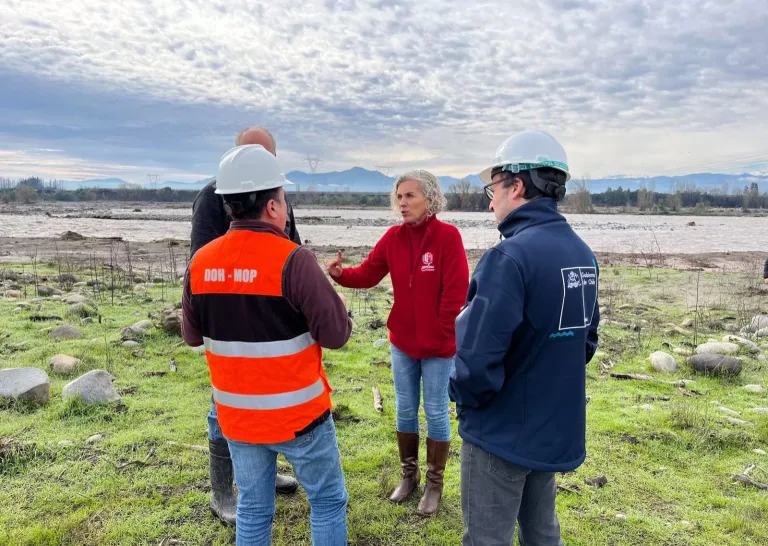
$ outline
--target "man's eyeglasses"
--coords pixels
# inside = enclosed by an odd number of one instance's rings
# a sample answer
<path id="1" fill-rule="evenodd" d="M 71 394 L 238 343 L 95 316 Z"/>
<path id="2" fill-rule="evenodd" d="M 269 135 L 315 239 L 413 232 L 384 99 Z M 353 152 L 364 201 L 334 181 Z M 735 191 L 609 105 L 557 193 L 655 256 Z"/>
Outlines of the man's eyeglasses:
<path id="1" fill-rule="evenodd" d="M 506 179 L 501 179 L 486 185 L 483 188 L 485 194 L 489 200 L 493 200 L 494 190 L 492 186 L 501 183 Z"/>

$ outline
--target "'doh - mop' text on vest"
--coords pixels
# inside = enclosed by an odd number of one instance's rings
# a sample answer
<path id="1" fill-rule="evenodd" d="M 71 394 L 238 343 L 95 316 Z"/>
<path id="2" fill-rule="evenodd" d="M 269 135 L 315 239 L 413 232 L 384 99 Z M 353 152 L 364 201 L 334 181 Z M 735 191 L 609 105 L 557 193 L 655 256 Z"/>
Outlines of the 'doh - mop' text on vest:
<path id="1" fill-rule="evenodd" d="M 220 426 L 226 438 L 249 443 L 281 443 L 302 434 L 329 414 L 331 408 L 330 389 L 322 364 L 322 349 L 313 338 L 303 315 L 290 304 L 283 292 L 283 271 L 298 245 L 275 234 L 231 229 L 227 234 L 203 247 L 195 255 L 190 266 L 192 302 L 199 317 Z"/>

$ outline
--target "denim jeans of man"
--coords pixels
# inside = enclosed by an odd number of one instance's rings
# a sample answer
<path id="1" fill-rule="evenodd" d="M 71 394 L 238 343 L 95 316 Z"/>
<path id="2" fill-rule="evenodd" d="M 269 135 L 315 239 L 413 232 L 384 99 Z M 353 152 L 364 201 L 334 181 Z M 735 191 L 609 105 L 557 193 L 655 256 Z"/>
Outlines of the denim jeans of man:
<path id="1" fill-rule="evenodd" d="M 555 505 L 556 491 L 555 474 L 530 470 L 497 457 L 471 444 L 465 442 L 462 447 L 461 460 L 461 502 L 465 528 L 462 546 L 511 546 L 516 523 L 519 523 L 518 538 L 521 546 L 563 546 Z"/>
<path id="2" fill-rule="evenodd" d="M 207 416 L 208 422 L 208 436 L 210 440 L 219 441 L 225 441 L 226 439 L 223 434 L 221 430 L 220 426 L 218 422 L 216 405 L 211 397 L 211 409 Z"/>
<path id="3" fill-rule="evenodd" d="M 392 370 L 396 397 L 396 408 L 397 430 L 401 432 L 419 433 L 418 415 L 423 381 L 423 404 L 426 416 L 429 439 L 441 441 L 449 441 L 451 436 L 451 426 L 449 412 L 449 379 L 455 364 L 454 358 L 440 358 L 414 359 L 392 344 L 391 349 Z"/>
<path id="4" fill-rule="evenodd" d="M 293 467 L 295 476 L 306 492 L 310 506 L 310 521 L 313 546 L 345 546 L 347 542 L 346 508 L 348 497 L 341 465 L 333 418 L 329 418 L 310 432 L 291 440 L 277 444 L 252 444 L 228 440 L 239 494 L 236 521 L 236 546 L 269 546 L 275 509 L 275 484 L 277 455 L 281 452 Z"/>

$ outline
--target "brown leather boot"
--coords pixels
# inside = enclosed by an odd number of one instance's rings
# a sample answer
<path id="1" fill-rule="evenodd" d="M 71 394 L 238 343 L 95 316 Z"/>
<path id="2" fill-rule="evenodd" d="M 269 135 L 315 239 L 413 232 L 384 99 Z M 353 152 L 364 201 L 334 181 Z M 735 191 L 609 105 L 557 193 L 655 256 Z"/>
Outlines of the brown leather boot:
<path id="1" fill-rule="evenodd" d="M 436 513 L 441 499 L 444 481 L 444 473 L 449 453 L 450 441 L 437 441 L 427 437 L 427 462 L 428 470 L 426 476 L 426 484 L 424 494 L 419 503 L 417 513 L 421 516 L 431 516 Z"/>
<path id="2" fill-rule="evenodd" d="M 399 454 L 401 463 L 401 475 L 400 482 L 390 497 L 390 501 L 397 503 L 401 503 L 408 499 L 418 485 L 421 477 L 418 461 L 419 441 L 419 434 L 403 432 L 398 431 L 397 434 Z"/>

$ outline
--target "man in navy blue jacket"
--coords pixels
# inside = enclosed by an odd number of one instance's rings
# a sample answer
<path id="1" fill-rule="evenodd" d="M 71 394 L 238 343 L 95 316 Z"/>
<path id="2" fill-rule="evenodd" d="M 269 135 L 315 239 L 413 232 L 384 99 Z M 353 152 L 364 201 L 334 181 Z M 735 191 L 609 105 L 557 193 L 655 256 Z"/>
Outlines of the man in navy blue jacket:
<path id="1" fill-rule="evenodd" d="M 563 545 L 555 505 L 556 490 L 555 473 L 576 469 L 585 460 L 585 426 L 586 418 L 585 367 L 596 351 L 599 316 L 597 300 L 598 269 L 594 254 L 557 211 L 557 202 L 563 199 L 569 176 L 565 151 L 553 137 L 541 131 L 524 131 L 504 141 L 492 166 L 481 174 L 503 239 L 482 257 L 470 282 L 467 304 L 455 322 L 458 352 L 449 392 L 456 404 L 462 440 L 461 492 L 465 529 L 463 546 L 511 545 L 517 520 L 522 546 L 556 546 Z"/>

